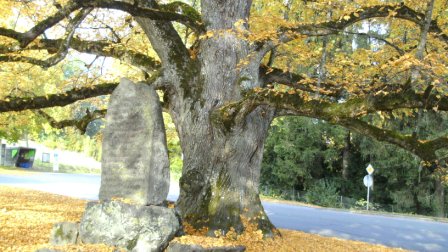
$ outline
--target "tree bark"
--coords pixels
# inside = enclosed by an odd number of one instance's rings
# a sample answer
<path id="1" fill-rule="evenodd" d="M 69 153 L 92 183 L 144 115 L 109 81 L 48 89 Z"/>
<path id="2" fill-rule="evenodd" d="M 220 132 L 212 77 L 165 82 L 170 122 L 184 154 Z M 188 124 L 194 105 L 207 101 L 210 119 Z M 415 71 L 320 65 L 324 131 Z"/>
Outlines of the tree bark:
<path id="1" fill-rule="evenodd" d="M 200 121 L 182 124 L 182 128 L 187 127 L 195 130 L 182 132 L 180 136 L 184 157 L 184 166 L 180 185 L 181 191 L 178 206 L 184 221 L 198 229 L 206 227 L 210 236 L 217 230 L 225 233 L 233 227 L 239 234 L 245 230 L 244 222 L 249 221 L 254 224 L 268 236 L 272 235 L 275 231 L 264 211 L 260 201 L 258 187 L 264 142 L 270 122 L 273 116 L 273 111 L 263 108 L 259 108 L 253 112 L 240 124 L 229 129 L 217 126 L 206 117 L 197 116 Z"/>
<path id="2" fill-rule="evenodd" d="M 434 196 L 435 194 L 434 204 L 435 202 L 434 207 L 435 213 L 437 217 L 446 217 L 445 202 L 445 188 L 440 177 L 436 176 L 435 181 L 435 191 Z"/>
<path id="3" fill-rule="evenodd" d="M 348 131 L 345 140 L 345 145 L 343 150 L 342 161 L 342 176 L 344 180 L 348 180 L 349 178 L 349 165 L 351 157 L 351 133 L 352 132 Z"/>
<path id="4" fill-rule="evenodd" d="M 167 42 L 166 37 L 172 37 L 166 30 L 171 30 L 166 23 L 138 18 L 139 23 L 145 31 L 161 59 L 165 82 L 170 83 L 165 92 L 164 101 L 177 129 L 184 158 L 184 165 L 180 185 L 180 193 L 177 206 L 184 222 L 196 229 L 206 228 L 208 235 L 214 235 L 218 232 L 225 233 L 233 228 L 236 232 L 241 233 L 247 228 L 247 223 L 254 225 L 263 232 L 266 237 L 277 233 L 264 211 L 260 201 L 258 187 L 263 149 L 269 126 L 274 116 L 274 109 L 262 105 L 247 114 L 243 113 L 230 123 L 223 123 L 220 107 L 240 99 L 244 90 L 259 86 L 259 67 L 263 55 L 257 55 L 249 43 L 237 35 L 234 25 L 237 21 L 248 18 L 251 1 L 245 0 L 228 1 L 202 0 L 201 5 L 205 26 L 213 36 L 200 40 L 198 47 L 199 55 L 185 58 L 185 50 L 179 50 L 180 43 Z M 249 64 L 240 64 L 247 60 Z M 248 28 L 243 24 L 242 29 Z"/>

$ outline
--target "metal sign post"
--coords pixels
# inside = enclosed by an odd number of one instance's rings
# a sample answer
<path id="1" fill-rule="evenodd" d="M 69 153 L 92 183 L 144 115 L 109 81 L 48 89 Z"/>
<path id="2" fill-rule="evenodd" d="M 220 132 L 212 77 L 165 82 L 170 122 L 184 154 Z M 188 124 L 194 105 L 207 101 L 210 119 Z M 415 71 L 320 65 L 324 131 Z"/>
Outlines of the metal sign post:
<path id="1" fill-rule="evenodd" d="M 371 175 L 367 175 L 365 176 L 364 176 L 363 180 L 364 184 L 367 188 L 367 210 L 369 210 L 369 200 L 370 192 L 370 188 L 373 184 L 373 177 Z"/>
<path id="2" fill-rule="evenodd" d="M 367 204 L 366 209 L 368 212 L 369 208 L 369 200 L 370 190 L 370 186 L 368 186 L 367 189 Z"/>
<path id="3" fill-rule="evenodd" d="M 374 169 L 370 163 L 366 169 L 366 170 L 368 173 L 368 175 L 364 176 L 363 181 L 364 184 L 367 188 L 367 212 L 369 209 L 369 202 L 370 192 L 370 188 L 373 184 L 373 178 L 372 174 L 374 171 Z"/>
<path id="4" fill-rule="evenodd" d="M 55 151 L 53 154 L 53 172 L 58 172 L 59 170 L 59 156 L 57 152 Z"/>

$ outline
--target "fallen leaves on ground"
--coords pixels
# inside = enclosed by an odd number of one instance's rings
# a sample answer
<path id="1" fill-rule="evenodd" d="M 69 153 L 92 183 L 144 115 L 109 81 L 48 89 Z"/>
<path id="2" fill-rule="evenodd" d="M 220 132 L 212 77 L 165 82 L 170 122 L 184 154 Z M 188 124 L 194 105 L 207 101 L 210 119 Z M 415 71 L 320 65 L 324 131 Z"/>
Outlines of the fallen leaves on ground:
<path id="1" fill-rule="evenodd" d="M 201 246 L 208 248 L 212 247 L 229 246 L 236 246 L 241 245 L 245 246 L 247 252 L 295 252 L 299 251 L 304 252 L 328 251 L 337 252 L 360 251 L 367 252 L 402 252 L 407 250 L 395 248 L 391 248 L 380 245 L 375 245 L 362 242 L 346 240 L 334 238 L 323 237 L 318 235 L 305 233 L 304 232 L 282 229 L 280 229 L 281 237 L 273 239 L 269 239 L 261 241 L 257 239 L 253 240 L 247 239 L 250 235 L 244 236 L 244 239 L 232 240 L 224 238 L 214 238 L 194 235 L 190 235 L 176 238 L 175 241 L 185 244 L 201 244 Z"/>
<path id="2" fill-rule="evenodd" d="M 391 248 L 380 245 L 371 244 L 363 242 L 324 237 L 314 234 L 310 234 L 298 231 L 282 229 L 279 229 L 281 236 L 273 239 L 264 239 L 261 231 L 257 229 L 256 224 L 241 216 L 243 224 L 245 228 L 245 232 L 239 235 L 232 229 L 224 236 L 216 238 L 205 237 L 202 232 L 198 232 L 185 222 L 183 225 L 188 227 L 185 231 L 188 235 L 176 238 L 175 241 L 184 244 L 199 244 L 205 248 L 242 245 L 246 247 L 246 252 L 276 252 L 280 251 L 285 252 L 294 252 L 298 251 L 305 252 L 325 251 L 340 252 L 354 251 L 373 252 L 402 252 L 407 250 L 396 248 Z M 220 231 L 215 231 L 215 235 L 219 236 Z"/>
<path id="3" fill-rule="evenodd" d="M 104 245 L 91 245 L 87 244 L 64 246 L 52 246 L 48 245 L 50 232 L 54 223 L 65 221 L 76 222 L 80 220 L 87 201 L 30 190 L 4 186 L 0 186 L 0 252 L 34 251 L 43 247 L 73 252 L 84 251 L 92 252 L 113 251 L 115 249 Z M 192 235 L 176 238 L 179 242 L 187 244 L 199 244 L 205 247 L 236 245 L 246 246 L 248 252 L 291 251 L 377 251 L 388 252 L 405 250 L 388 248 L 383 246 L 354 241 L 323 237 L 296 231 L 280 229 L 282 237 L 265 240 L 258 239 L 260 235 L 256 229 L 241 235 L 236 240 L 225 237 L 213 238 L 196 235 Z"/>
<path id="4" fill-rule="evenodd" d="M 54 223 L 66 221 L 71 222 L 79 222 L 86 205 L 86 201 L 47 193 L 24 189 L 4 186 L 0 186 L 0 251 L 5 252 L 34 251 L 40 248 L 50 248 L 59 249 L 63 251 L 113 251 L 113 248 L 101 245 L 52 246 L 48 243 L 50 232 Z"/>

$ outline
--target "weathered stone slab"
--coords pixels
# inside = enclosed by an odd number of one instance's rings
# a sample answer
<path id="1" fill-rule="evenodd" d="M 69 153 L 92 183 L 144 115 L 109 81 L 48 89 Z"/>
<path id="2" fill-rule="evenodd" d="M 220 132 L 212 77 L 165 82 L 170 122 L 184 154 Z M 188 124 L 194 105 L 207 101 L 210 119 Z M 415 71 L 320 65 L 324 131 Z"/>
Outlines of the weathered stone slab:
<path id="1" fill-rule="evenodd" d="M 79 223 L 64 222 L 60 222 L 53 225 L 50 236 L 50 243 L 53 245 L 60 245 L 73 244 L 77 243 Z"/>
<path id="2" fill-rule="evenodd" d="M 36 252 L 63 252 L 62 250 L 58 250 L 46 248 L 42 248 L 35 251 Z"/>
<path id="3" fill-rule="evenodd" d="M 91 202 L 87 206 L 80 225 L 80 240 L 85 243 L 103 243 L 108 245 L 121 247 L 131 251 L 162 251 L 174 237 L 180 228 L 180 224 L 174 209 L 157 206 L 147 206 L 131 205 L 115 201 L 99 203 Z"/>
<path id="4" fill-rule="evenodd" d="M 167 252 L 243 252 L 247 249 L 243 246 L 231 246 L 227 247 L 223 246 L 217 247 L 208 247 L 206 248 L 196 244 L 184 244 L 174 241 L 172 243 L 171 241 L 166 251 Z"/>
<path id="5" fill-rule="evenodd" d="M 135 83 L 123 78 L 111 96 L 106 117 L 106 127 L 103 133 L 103 144 L 101 184 L 99 196 L 100 200 L 109 200 L 115 197 L 129 199 L 140 205 L 160 204 L 166 199 L 169 189 L 169 164 L 162 110 L 158 96 L 153 87 L 143 84 Z"/>

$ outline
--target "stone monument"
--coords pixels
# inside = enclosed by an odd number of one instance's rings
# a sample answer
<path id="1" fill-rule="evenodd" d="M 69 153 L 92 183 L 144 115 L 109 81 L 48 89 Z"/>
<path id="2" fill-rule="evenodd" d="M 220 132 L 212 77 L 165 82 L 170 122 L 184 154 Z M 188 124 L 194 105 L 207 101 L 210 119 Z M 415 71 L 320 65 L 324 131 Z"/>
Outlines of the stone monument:
<path id="1" fill-rule="evenodd" d="M 89 202 L 80 223 L 59 223 L 54 226 L 51 238 L 52 244 L 97 243 L 102 243 L 123 248 L 129 251 L 163 251 L 178 232 L 180 228 L 179 217 L 174 209 L 161 206 L 168 194 L 170 181 L 169 172 L 169 163 L 164 124 L 159 97 L 153 87 L 142 83 L 135 83 L 123 78 L 111 96 L 106 117 L 106 127 L 103 133 L 103 146 L 101 184 L 99 196 L 100 202 Z"/>
<path id="2" fill-rule="evenodd" d="M 101 185 L 98 199 L 105 201 L 118 198 L 130 200 L 133 204 L 146 205 L 159 205 L 165 200 L 168 194 L 170 181 L 168 152 L 166 144 L 166 138 L 161 105 L 157 94 L 153 87 L 143 83 L 135 83 L 123 77 L 111 96 L 106 117 L 106 127 L 103 132 Z"/>
<path id="3" fill-rule="evenodd" d="M 80 225 L 79 232 L 80 240 L 84 243 L 100 243 L 125 248 L 129 251 L 141 252 L 154 251 L 163 251 L 174 237 L 180 228 L 180 225 L 178 217 L 173 209 L 159 206 L 145 206 L 131 205 L 115 201 L 105 203 L 97 204 L 93 202 L 88 204 Z"/>

